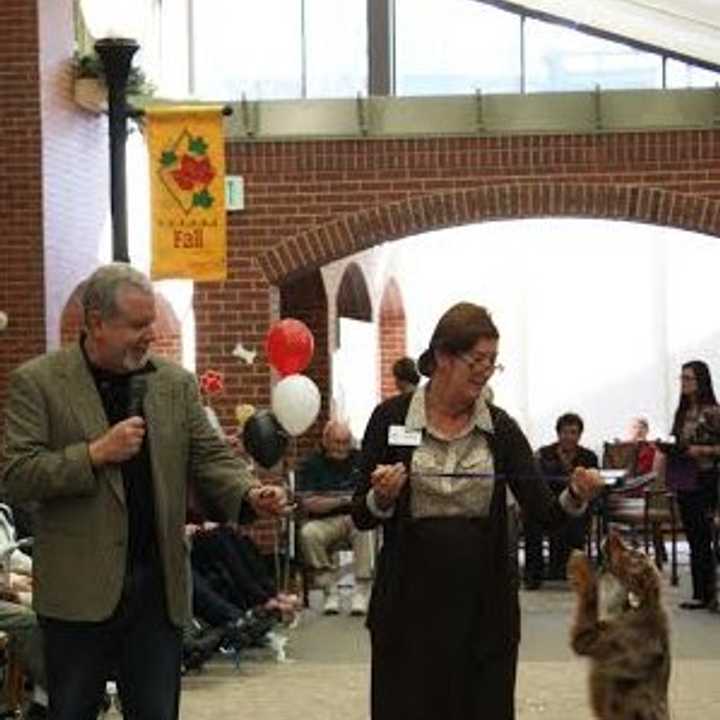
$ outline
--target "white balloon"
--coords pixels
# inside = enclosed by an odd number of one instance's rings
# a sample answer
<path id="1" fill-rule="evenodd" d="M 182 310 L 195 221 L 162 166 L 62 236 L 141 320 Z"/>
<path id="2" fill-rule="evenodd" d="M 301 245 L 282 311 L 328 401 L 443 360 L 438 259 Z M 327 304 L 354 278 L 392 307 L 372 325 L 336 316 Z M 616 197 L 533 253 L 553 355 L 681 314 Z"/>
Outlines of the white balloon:
<path id="1" fill-rule="evenodd" d="M 272 409 L 277 419 L 284 429 L 292 436 L 299 436 L 308 429 L 316 419 L 320 409 L 321 401 L 320 393 L 316 384 L 309 378 L 300 374 L 294 374 L 284 377 L 275 387 L 272 394 Z"/>

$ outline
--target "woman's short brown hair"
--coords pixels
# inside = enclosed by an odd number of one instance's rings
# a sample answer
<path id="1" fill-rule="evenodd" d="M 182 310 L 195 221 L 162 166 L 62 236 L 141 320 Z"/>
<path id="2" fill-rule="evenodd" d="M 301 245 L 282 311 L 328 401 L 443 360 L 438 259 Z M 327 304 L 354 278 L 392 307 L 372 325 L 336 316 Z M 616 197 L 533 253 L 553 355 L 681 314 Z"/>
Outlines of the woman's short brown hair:
<path id="1" fill-rule="evenodd" d="M 429 378 L 434 371 L 436 366 L 435 351 L 441 351 L 449 354 L 456 355 L 469 351 L 480 338 L 495 340 L 499 339 L 499 332 L 486 308 L 469 302 L 461 302 L 454 305 L 445 312 L 439 320 L 432 335 L 428 349 L 423 352 L 418 361 L 418 371 Z"/>

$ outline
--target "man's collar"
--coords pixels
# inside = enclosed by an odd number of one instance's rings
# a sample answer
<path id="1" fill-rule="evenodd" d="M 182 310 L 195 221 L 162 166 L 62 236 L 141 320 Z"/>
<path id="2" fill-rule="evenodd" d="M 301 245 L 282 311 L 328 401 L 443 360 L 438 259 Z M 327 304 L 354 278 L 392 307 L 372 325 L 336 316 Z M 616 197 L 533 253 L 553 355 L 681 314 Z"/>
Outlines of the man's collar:
<path id="1" fill-rule="evenodd" d="M 405 427 L 409 430 L 421 430 L 427 428 L 426 397 L 426 392 L 429 384 L 419 387 L 413 394 L 405 420 Z M 491 416 L 486 402 L 482 395 L 475 402 L 472 422 L 479 430 L 489 433 L 494 433 L 494 429 Z"/>

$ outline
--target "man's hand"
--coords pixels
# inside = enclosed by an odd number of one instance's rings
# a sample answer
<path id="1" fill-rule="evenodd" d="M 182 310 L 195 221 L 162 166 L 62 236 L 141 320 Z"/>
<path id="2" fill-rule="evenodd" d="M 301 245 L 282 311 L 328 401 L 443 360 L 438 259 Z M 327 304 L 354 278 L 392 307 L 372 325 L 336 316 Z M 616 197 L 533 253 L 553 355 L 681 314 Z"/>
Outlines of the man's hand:
<path id="1" fill-rule="evenodd" d="M 287 496 L 284 488 L 276 485 L 254 486 L 247 493 L 246 498 L 255 512 L 259 515 L 287 515 L 290 509 L 287 503 Z"/>
<path id="2" fill-rule="evenodd" d="M 588 502 L 601 493 L 604 487 L 604 482 L 598 470 L 591 468 L 578 467 L 574 469 L 569 481 L 569 487 L 571 496 L 579 502 L 583 503 Z"/>
<path id="3" fill-rule="evenodd" d="M 145 420 L 137 415 L 119 422 L 111 427 L 105 434 L 90 443 L 88 449 L 91 463 L 95 468 L 108 464 L 116 464 L 121 463 L 135 456 L 140 450 L 146 431 Z"/>
<path id="4" fill-rule="evenodd" d="M 189 539 L 192 538 L 200 531 L 201 527 L 200 525 L 192 523 L 186 523 L 184 527 L 184 531 L 185 537 Z"/>
<path id="5" fill-rule="evenodd" d="M 389 508 L 396 500 L 407 480 L 406 466 L 402 463 L 397 463 L 393 465 L 378 465 L 372 473 L 370 479 L 378 505 L 383 510 Z"/>

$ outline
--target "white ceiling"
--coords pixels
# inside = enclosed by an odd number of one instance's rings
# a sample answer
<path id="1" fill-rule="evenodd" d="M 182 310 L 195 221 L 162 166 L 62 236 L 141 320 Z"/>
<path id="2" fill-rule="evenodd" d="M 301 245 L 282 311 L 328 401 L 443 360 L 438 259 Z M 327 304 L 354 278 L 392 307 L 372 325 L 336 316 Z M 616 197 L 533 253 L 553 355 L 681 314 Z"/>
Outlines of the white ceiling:
<path id="1" fill-rule="evenodd" d="M 512 6 L 546 14 L 654 46 L 720 66 L 720 0 L 539 0 L 506 3 Z M 503 2 L 491 3 L 503 6 Z"/>

